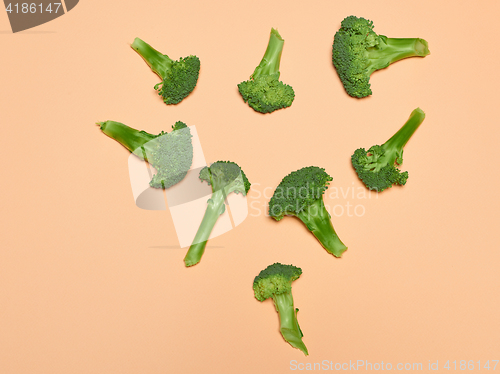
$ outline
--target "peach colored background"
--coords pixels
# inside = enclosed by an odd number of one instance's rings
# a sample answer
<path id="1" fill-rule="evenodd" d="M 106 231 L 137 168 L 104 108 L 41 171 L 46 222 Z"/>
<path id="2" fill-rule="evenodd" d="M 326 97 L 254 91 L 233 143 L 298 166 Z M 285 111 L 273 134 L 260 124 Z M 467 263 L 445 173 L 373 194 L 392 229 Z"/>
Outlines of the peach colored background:
<path id="1" fill-rule="evenodd" d="M 108 2 L 84 0 L 67 15 L 27 32 L 11 35 L 6 14 L 0 11 L 2 151 L 0 265 L 0 370 L 1 374 L 68 373 L 290 373 L 290 361 L 307 362 L 363 360 L 391 363 L 422 362 L 425 370 L 429 361 L 500 359 L 498 185 L 498 63 L 500 56 L 497 27 L 500 8 L 498 1 L 312 1 L 190 1 Z M 200 265 L 186 270 L 169 212 L 142 211 L 134 206 L 128 178 L 127 152 L 105 136 L 93 123 L 112 119 L 155 133 L 180 120 L 197 127 L 207 160 L 230 159 L 240 164 L 253 184 L 251 217 L 233 231 L 211 241 Z M 331 62 L 331 43 L 342 18 L 351 14 L 373 19 L 376 32 L 393 37 L 421 37 L 428 40 L 432 55 L 400 62 L 372 76 L 373 96 L 360 101 L 346 96 Z M 274 188 L 286 173 L 308 165 L 323 166 L 334 178 L 326 205 L 364 205 L 365 216 L 333 216 L 333 225 L 349 249 L 339 261 L 326 253 L 298 219 L 287 218 L 278 223 L 262 215 L 267 199 L 259 195 Z M 355 149 L 383 142 L 404 123 L 411 111 L 419 105 L 428 117 L 406 147 L 403 168 L 411 173 L 407 186 L 362 199 L 356 193 L 366 192 L 349 163 Z M 235 85 L 249 76 L 263 55 L 271 27 L 277 27 L 286 41 L 281 66 L 282 79 L 297 91 L 293 107 L 263 116 L 243 104 Z M 276 261 L 301 266 L 304 275 L 294 283 L 293 292 L 309 358 L 285 343 L 278 332 L 278 318 L 271 301 L 261 303 L 253 298 L 252 279 L 261 269 Z M 202 68 L 196 91 L 178 106 L 165 106 L 151 89 L 159 80 L 129 46 L 137 35 L 174 58 L 194 53 L 201 58 Z"/>

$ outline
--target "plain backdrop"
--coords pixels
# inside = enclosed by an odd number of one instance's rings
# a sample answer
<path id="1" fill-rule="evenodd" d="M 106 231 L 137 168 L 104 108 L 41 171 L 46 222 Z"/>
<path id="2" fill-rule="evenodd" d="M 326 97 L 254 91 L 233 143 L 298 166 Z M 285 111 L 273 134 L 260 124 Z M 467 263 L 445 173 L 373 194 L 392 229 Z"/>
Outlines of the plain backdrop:
<path id="1" fill-rule="evenodd" d="M 298 363 L 366 361 L 373 363 L 422 363 L 426 373 L 429 360 L 442 366 L 447 361 L 500 359 L 499 247 L 498 98 L 500 53 L 497 28 L 500 7 L 497 1 L 219 1 L 134 1 L 120 2 L 85 0 L 63 17 L 25 32 L 11 34 L 6 13 L 0 11 L 0 111 L 2 142 L 0 266 L 0 370 L 1 374 L 118 373 L 290 373 L 292 359 Z M 95 122 L 113 119 L 152 133 L 168 130 L 177 120 L 196 126 L 207 161 L 228 160 L 237 161 L 253 184 L 249 197 L 249 216 L 239 227 L 210 241 L 200 265 L 186 269 L 169 212 L 141 210 L 134 205 L 127 169 L 127 151 L 101 133 Z M 374 20 L 376 32 L 392 37 L 420 37 L 429 41 L 430 56 L 403 60 L 371 76 L 373 96 L 360 100 L 347 96 L 331 63 L 331 44 L 342 19 L 351 14 Z M 322 167 L 335 178 L 323 200 L 331 209 L 334 228 L 349 248 L 341 260 L 330 256 L 297 218 L 287 217 L 278 223 L 266 216 L 266 202 L 284 175 L 310 164 Z M 354 149 L 384 143 L 418 106 L 426 112 L 426 119 L 405 148 L 403 170 L 409 170 L 408 184 L 369 195 L 349 163 Z M 277 28 L 285 40 L 281 64 L 281 79 L 295 88 L 296 98 L 292 107 L 262 116 L 243 103 L 235 85 L 248 78 L 264 53 L 271 27 Z M 259 271 L 276 261 L 301 267 L 304 275 L 292 285 L 294 300 L 310 356 L 306 357 L 283 340 L 272 300 L 260 303 L 253 297 L 252 281 Z M 152 88 L 159 80 L 129 45 L 138 36 L 174 59 L 194 53 L 201 59 L 200 79 L 194 92 L 178 106 L 165 106 Z"/>

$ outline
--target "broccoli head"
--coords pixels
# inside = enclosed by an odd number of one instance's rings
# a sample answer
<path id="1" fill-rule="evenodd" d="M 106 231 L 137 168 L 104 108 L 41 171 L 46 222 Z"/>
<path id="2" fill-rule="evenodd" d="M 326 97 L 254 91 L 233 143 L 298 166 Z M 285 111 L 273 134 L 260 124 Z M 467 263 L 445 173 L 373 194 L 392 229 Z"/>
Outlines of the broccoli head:
<path id="1" fill-rule="evenodd" d="M 370 190 L 374 190 L 380 192 L 395 185 L 405 185 L 408 178 L 408 171 L 402 172 L 396 167 L 402 164 L 403 160 L 403 148 L 413 134 L 423 121 L 425 117 L 425 113 L 418 107 L 411 114 L 407 122 L 386 142 L 382 145 L 374 145 L 366 151 L 364 148 L 357 149 L 351 157 L 352 164 L 359 177 Z"/>
<path id="2" fill-rule="evenodd" d="M 276 29 L 272 29 L 268 45 L 264 56 L 252 75 L 249 80 L 241 82 L 238 86 L 239 91 L 246 103 L 255 110 L 262 113 L 270 113 L 279 109 L 291 106 L 295 96 L 294 89 L 290 86 L 285 84 L 279 80 L 280 74 L 279 70 L 280 62 L 284 41 Z"/>
<path id="3" fill-rule="evenodd" d="M 335 35 L 333 46 L 333 63 L 348 94 L 353 97 L 363 98 L 372 94 L 369 81 L 371 75 L 374 71 L 388 67 L 392 63 L 405 58 L 418 56 L 424 57 L 430 54 L 427 41 L 419 38 L 389 38 L 385 36 L 376 34 L 373 30 L 373 22 L 367 19 L 350 16 L 341 21 L 341 26 Z"/>
<path id="4" fill-rule="evenodd" d="M 180 182 L 185 177 L 191 166 L 193 158 L 193 153 L 192 136 L 189 129 L 185 123 L 179 121 L 175 123 L 170 133 L 162 132 L 157 135 L 153 135 L 146 132 L 137 130 L 118 122 L 112 121 L 99 122 L 98 124 L 104 133 L 124 146 L 131 152 L 140 158 L 150 163 L 157 171 L 150 182 L 150 186 L 154 188 L 168 188 Z"/>
<path id="5" fill-rule="evenodd" d="M 280 322 L 280 331 L 284 339 L 292 346 L 299 349 L 306 355 L 308 355 L 308 351 L 302 340 L 303 334 L 299 326 L 297 319 L 297 313 L 298 309 L 294 308 L 291 283 L 295 280 L 299 278 L 302 273 L 301 269 L 292 265 L 284 265 L 280 263 L 275 263 L 262 270 L 255 278 L 253 284 L 254 294 L 257 300 L 263 301 L 269 298 L 273 299 L 277 313 L 278 311 Z"/>
<path id="6" fill-rule="evenodd" d="M 228 161 L 218 161 L 202 169 L 199 176 L 201 181 L 206 181 L 211 187 L 213 192 L 211 197 L 207 202 L 207 207 L 203 218 L 192 244 L 189 249 L 184 259 L 185 265 L 189 267 L 195 265 L 200 261 L 203 254 L 209 237 L 218 219 L 225 211 L 225 198 L 231 193 L 247 195 L 251 185 L 242 169 L 236 163 Z"/>
<path id="7" fill-rule="evenodd" d="M 183 58 L 181 58 L 177 61 L 171 59 L 166 55 L 162 54 L 140 39 L 136 37 L 131 46 L 146 62 L 150 67 L 163 81 L 153 87 L 163 99 L 166 104 L 178 104 L 194 90 L 199 76 L 200 64 L 199 58 L 193 55 Z"/>
<path id="8" fill-rule="evenodd" d="M 336 233 L 330 220 L 331 216 L 325 208 L 322 195 L 327 190 L 329 183 L 333 178 L 325 172 L 324 168 L 309 166 L 293 172 L 284 177 L 276 189 L 269 203 L 269 215 L 278 221 L 282 219 L 285 215 L 290 215 L 298 217 L 316 237 L 327 251 L 336 257 L 340 257 L 347 248 L 342 242 Z"/>

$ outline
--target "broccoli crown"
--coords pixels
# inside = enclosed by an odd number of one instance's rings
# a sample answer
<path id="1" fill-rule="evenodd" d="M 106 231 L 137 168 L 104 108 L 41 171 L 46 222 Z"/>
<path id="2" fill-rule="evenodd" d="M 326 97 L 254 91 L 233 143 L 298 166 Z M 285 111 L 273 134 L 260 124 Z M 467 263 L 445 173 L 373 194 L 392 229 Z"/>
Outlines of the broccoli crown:
<path id="1" fill-rule="evenodd" d="M 394 184 L 399 185 L 404 185 L 408 178 L 408 171 L 402 172 L 394 164 L 400 165 L 402 162 L 402 152 L 394 154 L 385 150 L 383 146 L 375 145 L 370 148 L 368 152 L 363 148 L 357 149 L 351 157 L 352 164 L 359 177 L 368 188 L 380 192 L 390 187 Z"/>
<path id="2" fill-rule="evenodd" d="M 292 265 L 284 265 L 280 263 L 275 263 L 262 270 L 255 278 L 253 284 L 253 288 L 255 296 L 260 302 L 276 295 L 291 292 L 291 283 L 295 280 L 299 278 L 302 273 L 302 269 L 299 268 Z"/>
<path id="3" fill-rule="evenodd" d="M 246 103 L 255 110 L 262 113 L 270 113 L 276 110 L 291 106 L 295 96 L 294 91 L 292 87 L 279 81 L 279 73 L 260 76 L 259 77 L 242 82 L 238 85 L 238 89 L 245 103 Z"/>
<path id="4" fill-rule="evenodd" d="M 163 99 L 166 104 L 176 104 L 180 102 L 193 91 L 198 81 L 200 66 L 200 61 L 198 57 L 193 55 L 180 59 L 176 61 L 171 59 L 166 55 L 161 53 L 139 38 L 135 38 L 131 46 L 145 61 L 150 67 L 163 81 L 153 87 Z"/>
<path id="5" fill-rule="evenodd" d="M 366 151 L 364 148 L 357 149 L 351 157 L 351 161 L 354 168 L 359 177 L 368 188 L 380 192 L 395 185 L 405 185 L 408 178 L 408 172 L 402 172 L 396 167 L 402 164 L 403 160 L 403 148 L 425 118 L 425 114 L 419 107 L 411 113 L 409 118 L 405 124 L 387 141 L 382 145 L 374 145 Z"/>
<path id="6" fill-rule="evenodd" d="M 335 35 L 333 46 L 333 63 L 345 88 L 349 95 L 356 97 L 364 97 L 372 94 L 369 81 L 371 73 L 368 68 L 370 64 L 367 51 L 367 48 L 375 47 L 379 41 L 378 35 L 373 30 L 373 22 L 367 19 L 350 16 L 341 21 L 341 26 Z"/>
<path id="7" fill-rule="evenodd" d="M 373 22 L 360 17 L 350 16 L 342 20 L 340 29 L 335 33 L 332 54 L 332 60 L 345 89 L 350 96 L 361 98 L 372 94 L 370 86 L 370 76 L 374 71 L 388 67 L 392 63 L 404 58 L 417 56 L 424 57 L 429 54 L 428 45 L 425 40 L 417 38 L 388 38 L 383 35 L 377 35 L 373 30 Z"/>
<path id="8" fill-rule="evenodd" d="M 198 80 L 200 67 L 200 61 L 198 57 L 192 55 L 184 58 L 181 58 L 177 61 L 172 61 L 170 68 L 166 70 L 165 75 L 162 77 L 163 81 L 154 87 L 162 97 L 164 102 L 167 104 L 176 104 L 180 102 L 192 92 L 196 86 Z"/>
<path id="9" fill-rule="evenodd" d="M 149 154 L 148 160 L 157 171 L 150 182 L 150 186 L 154 188 L 168 188 L 180 182 L 185 177 L 191 166 L 193 158 L 192 136 L 189 129 L 185 123 L 179 121 L 172 127 L 173 131 L 167 134 L 162 132 L 146 147 Z"/>
<path id="10" fill-rule="evenodd" d="M 276 189 L 269 203 L 269 215 L 278 221 L 282 219 L 285 215 L 297 215 L 303 211 L 309 206 L 322 197 L 323 193 L 328 189 L 329 183 L 333 178 L 325 172 L 325 169 L 314 166 L 309 166 L 293 172 L 284 177 Z"/>
<path id="11" fill-rule="evenodd" d="M 279 80 L 280 74 L 279 68 L 284 41 L 278 31 L 273 28 L 271 31 L 267 49 L 261 61 L 254 71 L 249 80 L 238 83 L 238 89 L 243 98 L 244 102 L 257 111 L 263 113 L 270 113 L 279 109 L 291 106 L 295 96 L 293 88 Z"/>
<path id="12" fill-rule="evenodd" d="M 225 190 L 226 194 L 233 192 L 238 193 L 247 194 L 251 185 L 244 172 L 236 163 L 229 161 L 218 161 L 211 164 L 210 167 L 204 167 L 200 172 L 199 178 L 203 181 L 205 181 L 212 187 L 212 191 L 214 192 L 221 189 Z"/>

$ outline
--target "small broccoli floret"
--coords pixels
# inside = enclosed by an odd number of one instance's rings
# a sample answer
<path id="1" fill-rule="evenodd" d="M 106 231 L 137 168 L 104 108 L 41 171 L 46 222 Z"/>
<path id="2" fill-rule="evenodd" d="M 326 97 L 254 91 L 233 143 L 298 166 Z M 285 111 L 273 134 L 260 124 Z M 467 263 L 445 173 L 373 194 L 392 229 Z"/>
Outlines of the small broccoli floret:
<path id="1" fill-rule="evenodd" d="M 276 189 L 269 203 L 269 215 L 278 221 L 282 219 L 285 215 L 290 215 L 298 217 L 317 238 L 325 249 L 336 257 L 340 257 L 347 249 L 336 233 L 330 220 L 331 216 L 325 208 L 322 196 L 329 186 L 329 182 L 333 180 L 331 176 L 327 174 L 323 168 L 310 166 L 291 173 L 284 178 Z"/>
<path id="2" fill-rule="evenodd" d="M 163 99 L 166 104 L 178 104 L 194 90 L 199 76 L 200 64 L 199 58 L 193 55 L 183 58 L 181 58 L 177 61 L 171 59 L 166 55 L 162 54 L 140 39 L 136 37 L 131 46 L 146 62 L 150 67 L 163 81 L 153 87 Z"/>
<path id="3" fill-rule="evenodd" d="M 189 267 L 195 265 L 200 261 L 203 254 L 209 237 L 218 219 L 225 211 L 225 198 L 231 193 L 247 195 L 251 185 L 242 169 L 236 163 L 228 161 L 218 161 L 202 169 L 199 176 L 200 180 L 205 181 L 212 187 L 212 196 L 208 201 L 206 210 L 202 221 L 193 241 L 184 259 L 185 265 Z"/>
<path id="4" fill-rule="evenodd" d="M 370 76 L 374 71 L 388 67 L 392 63 L 405 58 L 418 56 L 424 57 L 430 54 L 427 41 L 419 38 L 389 38 L 385 36 L 376 34 L 373 30 L 373 22 L 367 19 L 350 16 L 342 20 L 341 27 L 335 35 L 333 46 L 333 63 L 348 94 L 353 97 L 363 98 L 372 94 L 370 86 Z"/>
<path id="5" fill-rule="evenodd" d="M 270 113 L 279 109 L 291 106 L 295 96 L 293 88 L 279 81 L 280 74 L 279 70 L 280 62 L 284 41 L 276 29 L 272 29 L 268 45 L 264 56 L 252 75 L 249 80 L 241 82 L 238 86 L 239 91 L 242 96 L 244 101 L 255 110 L 262 113 Z"/>
<path id="6" fill-rule="evenodd" d="M 299 326 L 297 319 L 297 313 L 298 309 L 294 308 L 291 284 L 294 280 L 298 279 L 302 273 L 301 269 L 292 265 L 284 265 L 280 263 L 274 263 L 263 270 L 255 278 L 253 284 L 254 293 L 257 300 L 263 301 L 269 298 L 273 299 L 275 307 L 279 315 L 280 323 L 280 331 L 284 339 L 292 346 L 299 349 L 306 355 L 308 355 L 308 351 L 302 340 L 303 334 Z"/>
<path id="7" fill-rule="evenodd" d="M 408 172 L 402 172 L 396 166 L 402 165 L 403 159 L 403 148 L 413 134 L 423 121 L 425 117 L 425 113 L 418 107 L 411 114 L 408 120 L 398 132 L 382 145 L 374 145 L 366 151 L 364 148 L 357 149 L 351 157 L 352 164 L 359 177 L 370 190 L 374 190 L 380 192 L 395 185 L 405 185 L 408 178 Z"/>
<path id="8" fill-rule="evenodd" d="M 157 171 L 150 182 L 150 186 L 154 188 L 168 188 L 180 182 L 185 177 L 191 166 L 193 158 L 192 136 L 189 129 L 185 123 L 179 121 L 171 128 L 173 129 L 170 133 L 162 132 L 157 135 L 153 135 L 146 132 L 137 130 L 118 122 L 112 121 L 98 122 L 103 133 L 104 133 L 124 146 L 131 152 L 140 158 L 150 163 Z"/>

